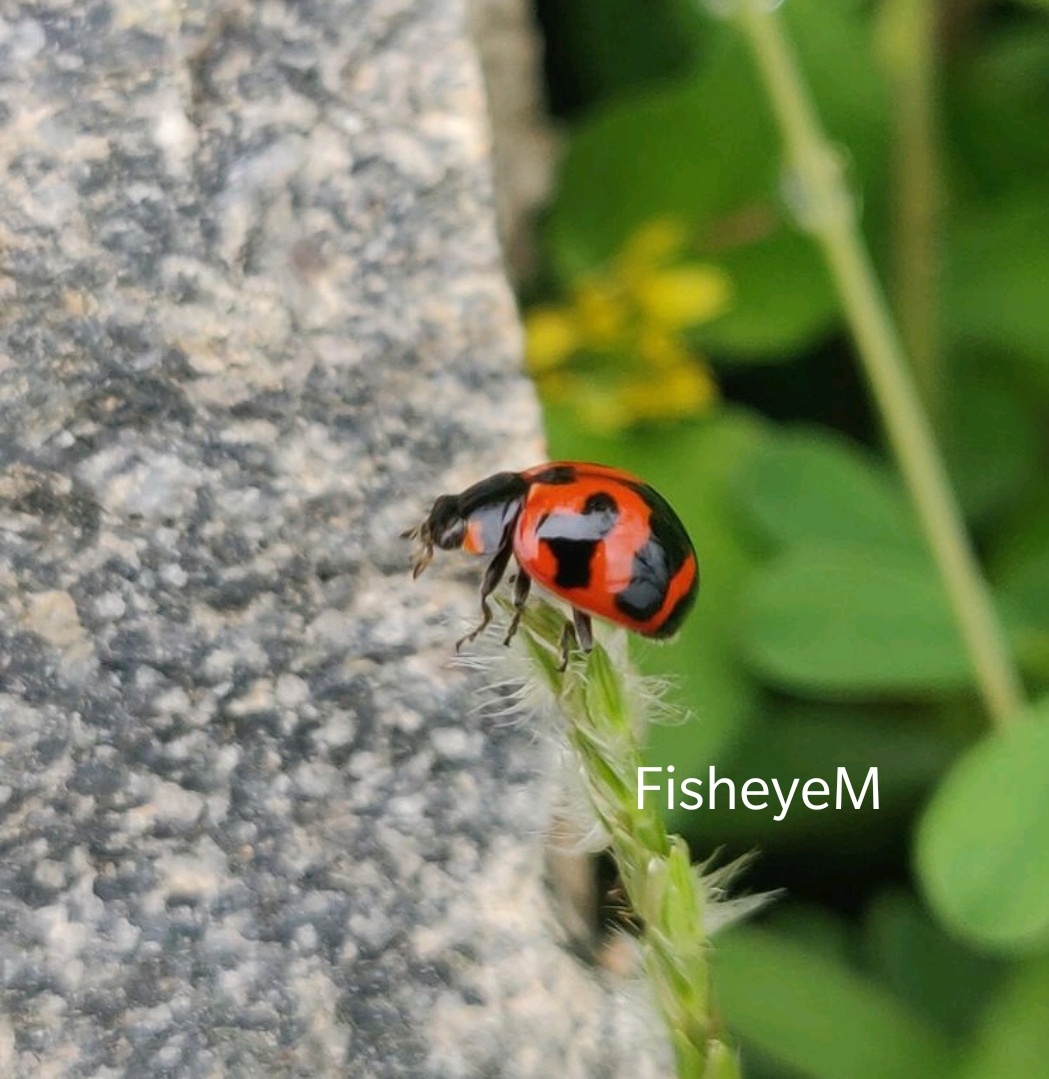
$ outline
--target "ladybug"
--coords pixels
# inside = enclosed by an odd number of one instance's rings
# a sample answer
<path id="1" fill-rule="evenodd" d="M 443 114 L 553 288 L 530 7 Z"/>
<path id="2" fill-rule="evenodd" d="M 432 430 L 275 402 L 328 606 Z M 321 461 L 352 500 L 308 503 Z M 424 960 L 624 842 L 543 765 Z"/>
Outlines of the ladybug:
<path id="1" fill-rule="evenodd" d="M 591 463 L 551 462 L 519 472 L 499 472 L 458 493 L 439 496 L 423 523 L 402 535 L 419 543 L 412 574 L 417 578 L 432 560 L 434 547 L 491 556 L 481 587 L 482 622 L 455 645 L 457 650 L 485 629 L 493 616 L 487 599 L 500 582 L 513 555 L 519 568 L 514 584 L 513 615 L 504 641 L 507 645 L 516 633 L 532 581 L 570 604 L 574 616 L 561 641 L 562 665 L 566 664 L 572 633 L 585 652 L 593 644 L 591 616 L 598 616 L 650 638 L 667 638 L 677 631 L 695 601 L 699 582 L 696 554 L 683 524 L 668 502 L 654 489 L 627 472 Z"/>

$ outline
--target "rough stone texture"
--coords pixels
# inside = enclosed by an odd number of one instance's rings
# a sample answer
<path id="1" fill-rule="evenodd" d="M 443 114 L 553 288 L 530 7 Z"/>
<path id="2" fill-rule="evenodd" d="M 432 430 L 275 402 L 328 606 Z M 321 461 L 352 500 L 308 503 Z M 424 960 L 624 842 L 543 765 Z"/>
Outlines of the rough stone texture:
<path id="1" fill-rule="evenodd" d="M 498 725 L 475 713 L 477 680 L 447 664 L 458 619 L 472 616 L 478 567 L 448 558 L 411 588 L 400 530 L 416 521 L 436 491 L 539 456 L 536 406 L 518 371 L 518 333 L 493 234 L 481 89 L 458 4 L 443 0 L 335 0 L 210 4 L 195 0 L 54 0 L 0 5 L 0 1073 L 5 1079 L 103 1077 L 647 1076 L 663 1070 L 644 1003 L 608 990 L 558 942 L 541 878 L 540 840 L 550 791 L 545 746 L 523 725 Z"/>
<path id="2" fill-rule="evenodd" d="M 541 43 L 531 0 L 467 0 L 468 21 L 478 50 L 491 119 L 496 221 L 507 264 L 516 281 L 525 281 L 537 270 L 538 254 L 536 249 L 534 220 L 537 210 L 549 197 L 556 159 L 557 140 L 543 106 Z"/>

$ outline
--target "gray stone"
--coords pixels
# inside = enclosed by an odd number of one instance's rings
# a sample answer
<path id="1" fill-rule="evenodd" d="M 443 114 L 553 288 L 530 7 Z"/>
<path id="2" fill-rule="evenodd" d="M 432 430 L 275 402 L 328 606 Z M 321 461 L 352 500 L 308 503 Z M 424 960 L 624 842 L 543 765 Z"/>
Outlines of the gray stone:
<path id="1" fill-rule="evenodd" d="M 502 247 L 513 279 L 525 282 L 539 270 L 539 255 L 535 241 L 535 215 L 548 198 L 553 184 L 558 140 L 543 106 L 541 43 L 532 0 L 467 0 L 468 21 L 478 50 L 491 119 L 496 218 Z"/>
<path id="2" fill-rule="evenodd" d="M 442 0 L 339 0 L 210 4 L 195 0 L 58 0 L 0 7 L 0 747 L 0 1075 L 12 1079 L 143 1077 L 641 1076 L 659 1074 L 666 1061 L 644 996 L 608 987 L 563 947 L 542 880 L 541 842 L 554 782 L 547 746 L 524 724 L 495 723 L 476 710 L 481 677 L 448 665 L 458 622 L 473 617 L 479 567 L 448 557 L 413 587 L 400 531 L 416 522 L 435 493 L 540 457 L 537 408 L 520 371 L 515 313 L 494 240 L 481 86 L 458 4 Z"/>

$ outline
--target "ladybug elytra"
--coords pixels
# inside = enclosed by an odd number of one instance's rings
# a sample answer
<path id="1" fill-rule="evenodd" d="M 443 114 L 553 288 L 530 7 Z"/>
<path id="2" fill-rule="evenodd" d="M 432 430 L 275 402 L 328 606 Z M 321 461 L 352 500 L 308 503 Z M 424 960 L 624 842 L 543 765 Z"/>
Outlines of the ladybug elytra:
<path id="1" fill-rule="evenodd" d="M 499 472 L 457 494 L 438 497 L 425 521 L 403 535 L 420 542 L 412 573 L 416 578 L 432 560 L 434 547 L 491 556 L 481 587 L 482 622 L 455 646 L 473 640 L 490 622 L 492 615 L 488 599 L 503 577 L 512 555 L 519 567 L 514 586 L 513 614 L 504 643 L 515 635 L 532 581 L 572 606 L 575 636 L 585 652 L 592 647 L 591 615 L 601 617 L 647 637 L 668 638 L 678 629 L 694 602 L 699 582 L 696 555 L 683 524 L 665 499 L 644 482 L 620 470 L 590 463 L 552 462 L 520 472 Z M 570 629 L 562 641 L 562 660 L 566 662 Z"/>

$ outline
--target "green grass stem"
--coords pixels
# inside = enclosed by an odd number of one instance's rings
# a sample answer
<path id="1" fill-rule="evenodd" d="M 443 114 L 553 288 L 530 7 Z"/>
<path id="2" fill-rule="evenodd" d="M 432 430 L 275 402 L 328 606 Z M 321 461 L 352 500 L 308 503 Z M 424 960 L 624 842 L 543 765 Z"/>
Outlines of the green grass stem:
<path id="1" fill-rule="evenodd" d="M 968 537 L 937 446 L 856 221 L 855 204 L 845 180 L 841 157 L 823 134 L 782 27 L 780 16 L 768 0 L 736 0 L 736 18 L 752 49 L 783 136 L 790 178 L 798 190 L 800 223 L 812 233 L 825 255 L 890 443 L 937 564 L 987 712 L 993 724 L 1005 727 L 1018 712 L 1023 702 L 1022 684 L 991 597 Z"/>
<path id="2" fill-rule="evenodd" d="M 725 1042 L 712 1007 L 708 956 L 709 944 L 703 918 L 708 896 L 699 870 L 691 865 L 686 841 L 667 832 L 655 800 L 651 795 L 640 806 L 637 793 L 643 730 L 621 663 L 614 662 L 600 642 L 587 655 L 575 651 L 565 672 L 559 671 L 557 659 L 563 616 L 545 603 L 533 602 L 525 610 L 521 626 L 534 671 L 554 695 L 566 723 L 565 734 L 579 764 L 588 799 L 606 834 L 626 895 L 640 925 L 640 945 L 645 968 L 673 1048 L 678 1079 L 741 1079 L 738 1059 Z"/>
<path id="3" fill-rule="evenodd" d="M 917 387 L 935 429 L 941 429 L 945 385 L 940 346 L 938 301 L 939 285 L 939 237 L 942 202 L 938 108 L 938 4 L 933 0 L 886 0 L 879 14 L 879 50 L 889 85 L 893 127 L 892 188 L 895 208 L 892 239 L 893 301 L 904 350 L 911 363 Z"/>

